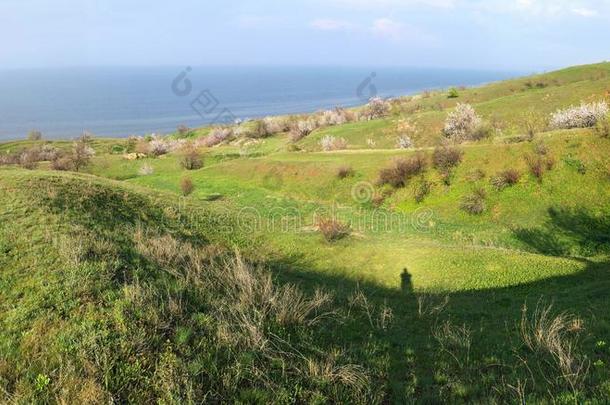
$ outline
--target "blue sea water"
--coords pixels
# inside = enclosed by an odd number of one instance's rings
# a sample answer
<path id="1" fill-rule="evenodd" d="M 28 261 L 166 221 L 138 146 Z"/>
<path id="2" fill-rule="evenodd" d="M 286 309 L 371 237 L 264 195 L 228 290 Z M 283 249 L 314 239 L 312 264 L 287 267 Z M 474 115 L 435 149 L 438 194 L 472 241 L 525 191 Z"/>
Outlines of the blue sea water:
<path id="1" fill-rule="evenodd" d="M 195 127 L 220 122 L 282 114 L 308 112 L 340 106 L 346 107 L 363 104 L 373 95 L 385 97 L 411 94 L 425 90 L 464 85 L 476 85 L 517 76 L 521 72 L 506 72 L 413 68 L 311 67 L 194 67 L 125 67 L 0 70 L 0 140 L 23 139 L 32 128 L 42 131 L 45 138 L 72 138 L 87 130 L 98 136 L 123 136 L 173 132 L 179 124 Z"/>

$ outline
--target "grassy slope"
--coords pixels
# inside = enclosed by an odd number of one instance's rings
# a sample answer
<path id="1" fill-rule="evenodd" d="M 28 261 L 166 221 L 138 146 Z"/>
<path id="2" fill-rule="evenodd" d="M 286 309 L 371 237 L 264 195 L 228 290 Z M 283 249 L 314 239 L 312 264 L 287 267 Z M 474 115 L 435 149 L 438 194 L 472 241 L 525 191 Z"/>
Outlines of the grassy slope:
<path id="1" fill-rule="evenodd" d="M 348 220 L 370 222 L 376 213 L 366 205 L 360 205 L 352 200 L 352 188 L 362 181 L 374 183 L 377 171 L 395 156 L 406 155 L 410 152 L 318 153 L 282 153 L 254 159 L 238 159 L 211 165 L 200 171 L 189 173 L 197 185 L 195 200 L 214 194 L 224 195 L 227 206 L 252 208 L 266 219 L 279 209 L 290 215 L 295 224 L 289 232 L 274 232 L 269 243 L 279 244 L 284 251 L 297 255 L 305 255 L 325 271 L 334 272 L 344 269 L 348 274 L 375 279 L 387 285 L 398 285 L 400 271 L 407 265 L 414 273 L 414 285 L 429 288 L 472 288 L 525 282 L 563 272 L 577 271 L 581 266 L 577 259 L 547 257 L 539 246 L 532 246 L 519 230 L 526 229 L 544 231 L 552 220 L 549 210 L 553 208 L 567 210 L 584 209 L 596 219 L 610 211 L 610 197 L 605 163 L 610 141 L 593 136 L 589 131 L 568 131 L 563 133 L 545 134 L 546 142 L 558 161 L 555 169 L 547 174 L 542 185 L 525 173 L 519 184 L 503 191 L 495 191 L 489 184 L 489 178 L 502 168 L 513 167 L 527 173 L 522 156 L 534 149 L 530 143 L 479 145 L 467 146 L 464 162 L 456 171 L 454 183 L 448 188 L 442 185 L 433 170 L 427 176 L 436 183 L 430 196 L 422 204 L 415 203 L 410 186 L 387 199 L 385 212 L 398 216 L 404 227 L 373 230 L 366 226 L 357 227 L 358 236 L 336 246 L 323 244 L 318 235 L 310 231 L 315 213 L 333 210 Z M 130 181 L 151 187 L 177 192 L 182 172 L 175 161 L 166 159 L 152 162 L 156 169 L 155 175 L 134 178 Z M 488 211 L 480 216 L 470 216 L 459 209 L 459 199 L 478 184 L 488 189 Z M 568 237 L 560 246 L 566 256 L 584 256 L 592 254 Z M 336 169 L 347 163 L 356 170 L 356 177 L 343 180 L 335 178 Z M 421 209 L 432 209 L 432 215 L 422 228 L 411 226 Z M 477 183 L 467 180 L 468 172 L 480 168 L 488 175 Z M 582 161 L 589 170 L 582 175 L 569 163 L 576 159 Z M 439 277 L 432 277 L 438 267 L 445 268 L 445 263 L 454 263 L 457 256 L 459 265 L 452 265 Z M 497 268 L 499 273 L 488 273 L 486 263 Z M 524 269 L 520 272 L 504 271 L 512 268 Z M 584 187 L 588 190 L 585 194 L 577 192 Z M 135 169 L 140 163 L 131 163 Z"/>
<path id="2" fill-rule="evenodd" d="M 567 105 L 605 96 L 610 88 L 610 63 L 572 68 L 533 78 L 515 80 L 461 91 L 458 100 L 448 100 L 443 93 L 402 101 L 399 112 L 385 120 L 355 123 L 319 130 L 299 143 L 302 148 L 315 152 L 286 153 L 287 137 L 282 135 L 263 140 L 246 149 L 233 145 L 209 149 L 205 169 L 188 173 L 196 183 L 196 192 L 187 201 L 195 207 L 214 207 L 230 217 L 256 209 L 260 231 L 259 247 L 250 250 L 265 255 L 281 281 L 299 280 L 306 289 L 321 284 L 332 290 L 340 302 L 346 302 L 358 283 L 369 293 L 371 302 L 380 312 L 385 302 L 395 315 L 391 327 L 360 330 L 363 324 L 380 322 L 356 317 L 345 333 L 329 328 L 327 339 L 339 341 L 357 362 L 381 374 L 379 388 L 397 402 L 411 396 L 427 400 L 488 399 L 496 394 L 491 387 L 527 378 L 515 356 L 519 307 L 527 300 L 533 305 L 540 296 L 556 301 L 557 309 L 569 309 L 585 319 L 586 330 L 581 348 L 592 360 L 608 361 L 608 351 L 595 348 L 595 342 L 609 335 L 610 321 L 602 309 L 608 306 L 608 245 L 610 201 L 608 139 L 600 139 L 588 130 L 550 132 L 539 135 L 558 162 L 540 185 L 526 174 L 516 186 L 500 192 L 491 189 L 488 178 L 501 169 L 513 167 L 525 172 L 523 155 L 533 150 L 532 143 L 513 143 L 510 138 L 521 133 L 522 118 L 530 109 L 544 114 Z M 434 169 L 425 174 L 435 185 L 424 203 L 415 204 L 410 186 L 388 197 L 381 212 L 398 216 L 404 226 L 380 231 L 364 225 L 351 238 L 329 245 L 310 229 L 315 213 L 336 209 L 345 220 L 371 222 L 372 207 L 354 202 L 351 189 L 360 181 L 373 183 L 379 170 L 395 157 L 414 153 L 392 150 L 399 120 L 409 119 L 419 126 L 416 142 L 426 154 L 437 141 L 446 113 L 456 102 L 471 102 L 480 113 L 501 123 L 502 133 L 492 140 L 464 146 L 465 157 L 449 189 L 442 185 Z M 156 169 L 152 176 L 137 176 L 140 165 L 103 152 L 120 140 L 108 140 L 95 147 L 99 152 L 90 172 L 155 189 L 177 193 L 180 178 L 185 175 L 174 156 L 146 160 Z M 472 363 L 458 367 L 441 353 L 429 331 L 448 319 L 457 324 L 471 325 L 475 344 Z M 54 216 L 22 212 L 29 197 L 6 203 L 4 215 L 15 229 L 34 229 L 34 235 L 43 233 Z M 459 199 L 477 185 L 488 189 L 488 210 L 478 218 L 459 211 Z M 426 291 L 451 295 L 451 304 L 441 315 L 419 317 L 417 300 Z M 353 151 L 317 153 L 319 139 L 327 133 L 347 138 Z M 592 371 L 586 396 L 608 396 L 607 369 L 596 367 Z M 25 268 L 16 259 L 3 267 L 14 269 L 2 283 L 18 292 L 40 279 L 37 273 L 24 281 L 13 278 Z M 36 262 L 47 255 L 42 242 L 21 254 L 38 269 L 52 268 L 52 264 Z M 287 232 L 278 232 L 277 209 L 293 212 Z M 356 170 L 356 177 L 339 181 L 335 176 L 337 167 L 348 164 Z M 527 387 L 533 399 L 548 395 L 541 380 L 539 388 Z M 482 169 L 487 177 L 477 182 L 468 181 L 468 174 L 475 169 Z M 22 291 L 2 298 L 2 302 L 13 302 L 30 298 Z M 402 284 L 401 272 L 406 266 L 413 277 L 411 286 Z M 42 177 L 11 171 L 12 179 Z M 574 168 L 578 160 L 588 169 L 583 175 Z M 525 83 L 544 83 L 546 87 L 530 89 Z M 213 203 L 204 202 L 217 193 L 224 197 Z M 249 234 L 250 224 L 238 228 L 241 235 Z M 432 216 L 419 216 L 424 208 L 432 210 Z M 368 138 L 376 142 L 375 149 L 369 149 Z M 0 147 L 4 149 L 23 146 L 17 143 Z M 362 344 L 366 353 L 353 349 Z M 508 399 L 508 389 L 499 396 Z M 511 374 L 504 368 L 520 369 Z M 25 381 L 33 380 L 34 369 Z M 556 386 L 554 393 L 566 389 Z M 432 294 L 432 301 L 442 299 Z"/>
<path id="3" fill-rule="evenodd" d="M 427 295 L 405 283 L 400 289 L 380 287 L 376 282 L 358 281 L 336 272 L 318 272 L 306 257 L 287 256 L 247 239 L 231 240 L 234 228 L 220 234 L 231 219 L 218 220 L 220 202 L 179 208 L 172 194 L 156 193 L 80 175 L 1 170 L 0 185 L 2 189 L 2 268 L 0 305 L 0 349 L 3 354 L 0 364 L 0 381 L 6 395 L 16 401 L 141 401 L 145 400 L 186 401 L 191 394 L 198 398 L 241 398 L 248 401 L 266 401 L 271 391 L 279 401 L 341 399 L 369 403 L 385 399 L 400 402 L 412 397 L 423 401 L 488 399 L 513 400 L 511 390 L 505 387 L 529 376 L 518 356 L 531 356 L 518 342 L 518 320 L 522 303 L 534 306 L 541 295 L 558 310 L 579 312 L 587 327 L 576 350 L 586 352 L 593 360 L 610 361 L 609 353 L 595 344 L 607 334 L 610 320 L 599 309 L 608 306 L 608 263 L 581 259 L 579 271 L 563 273 L 551 257 L 547 266 L 557 271 L 546 278 L 515 287 L 501 282 L 471 291 Z M 176 239 L 207 245 L 212 241 L 240 245 L 249 256 L 261 252 L 281 283 L 296 282 L 308 291 L 321 286 L 334 295 L 333 309 L 339 316 L 314 327 L 274 331 L 296 346 L 310 364 L 325 365 L 327 353 L 341 349 L 337 364 L 360 364 L 366 372 L 369 390 L 349 396 L 340 389 L 348 383 L 335 381 L 333 375 L 312 371 L 293 374 L 288 370 L 299 362 L 287 359 L 288 369 L 280 372 L 267 368 L 269 363 L 257 350 L 210 345 L 217 340 L 212 324 L 200 324 L 200 316 L 207 316 L 206 306 L 190 300 L 168 267 L 150 262 L 134 241 L 136 228 L 155 234 L 172 234 Z M 468 356 L 456 350 L 457 362 L 443 352 L 431 334 L 446 322 L 472 327 L 472 348 Z M 546 390 L 569 397 L 569 388 L 560 380 L 548 386 L 541 375 L 558 373 L 542 359 L 538 364 L 533 357 L 527 361 L 542 368 L 534 373 L 539 385 L 526 391 L 531 401 L 547 396 Z M 604 398 L 608 373 L 603 369 L 594 369 L 581 396 Z M 488 280 L 491 268 L 472 261 L 472 249 L 455 249 L 454 265 L 467 258 L 478 275 Z M 182 316 L 177 317 L 170 304 L 179 299 Z M 354 291 L 364 291 L 368 301 L 354 300 Z M 496 266 L 503 263 L 496 253 L 486 261 Z M 433 276 L 437 282 L 453 278 L 453 273 Z M 450 304 L 443 310 L 434 310 L 447 298 Z M 261 381 L 255 376 L 262 371 L 267 377 Z M 331 249 L 338 254 L 343 250 L 341 245 Z M 379 245 L 379 254 L 388 247 Z M 377 248 L 366 246 L 367 253 Z M 196 215 L 187 215 L 197 207 Z M 459 284 L 447 287 L 459 290 Z"/>

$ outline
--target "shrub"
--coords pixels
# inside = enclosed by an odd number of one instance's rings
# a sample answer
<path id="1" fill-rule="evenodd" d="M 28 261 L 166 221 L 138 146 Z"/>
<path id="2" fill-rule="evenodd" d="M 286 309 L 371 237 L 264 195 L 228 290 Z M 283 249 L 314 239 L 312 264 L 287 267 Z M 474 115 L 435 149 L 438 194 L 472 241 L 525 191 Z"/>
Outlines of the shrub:
<path id="1" fill-rule="evenodd" d="M 388 115 L 391 109 L 391 103 L 379 97 L 375 97 L 370 99 L 369 103 L 365 107 L 362 115 L 365 119 L 370 120 L 384 117 Z"/>
<path id="2" fill-rule="evenodd" d="M 505 188 L 513 185 L 517 183 L 521 176 L 520 172 L 515 169 L 507 169 L 498 173 L 491 179 L 491 183 L 497 190 L 501 190 Z"/>
<path id="3" fill-rule="evenodd" d="M 27 138 L 30 141 L 38 141 L 42 139 L 42 134 L 40 131 L 36 130 L 33 130 L 28 133 Z"/>
<path id="4" fill-rule="evenodd" d="M 341 222 L 334 218 L 322 218 L 317 220 L 317 225 L 318 229 L 322 234 L 326 241 L 333 242 L 341 239 L 347 236 L 351 233 L 351 229 L 348 225 Z"/>
<path id="5" fill-rule="evenodd" d="M 331 126 L 344 124 L 350 120 L 350 116 L 345 109 L 338 107 L 334 108 L 336 109 L 324 111 L 319 115 L 318 120 L 318 126 Z"/>
<path id="6" fill-rule="evenodd" d="M 458 103 L 455 110 L 449 114 L 446 120 L 443 132 L 445 136 L 458 142 L 464 141 L 470 139 L 472 135 L 481 124 L 481 120 L 471 105 L 467 104 Z"/>
<path id="7" fill-rule="evenodd" d="M 534 152 L 538 155 L 547 155 L 549 152 L 548 146 L 543 142 L 537 142 L 534 146 Z"/>
<path id="8" fill-rule="evenodd" d="M 353 168 L 349 166 L 342 166 L 337 169 L 337 177 L 340 179 L 344 179 L 348 177 L 351 177 L 355 175 L 355 172 Z"/>
<path id="9" fill-rule="evenodd" d="M 149 164 L 145 163 L 139 168 L 138 173 L 141 176 L 145 176 L 150 175 L 154 173 L 154 171 L 153 167 Z"/>
<path id="10" fill-rule="evenodd" d="M 471 214 L 480 214 L 485 211 L 486 205 L 485 201 L 486 197 L 486 191 L 482 188 L 477 188 L 470 194 L 464 196 L 461 202 L 460 208 L 465 211 Z"/>
<path id="11" fill-rule="evenodd" d="M 414 145 L 412 140 L 410 136 L 402 134 L 397 138 L 396 147 L 396 148 L 401 149 L 408 149 L 413 148 Z"/>
<path id="12" fill-rule="evenodd" d="M 224 128 L 218 127 L 211 130 L 208 136 L 198 138 L 195 142 L 196 146 L 207 147 L 212 147 L 217 145 L 225 141 L 230 138 L 233 134 L 233 130 L 230 128 Z"/>
<path id="13" fill-rule="evenodd" d="M 424 154 L 418 154 L 410 158 L 401 158 L 394 160 L 391 166 L 380 171 L 378 180 L 378 184 L 383 185 L 387 184 L 396 188 L 404 187 L 409 179 L 419 174 L 423 173 L 426 169 L 426 160 Z"/>
<path id="14" fill-rule="evenodd" d="M 414 197 L 416 202 L 419 203 L 423 201 L 427 195 L 431 192 L 432 184 L 432 183 L 428 181 L 423 177 L 417 182 L 415 186 L 414 193 Z"/>
<path id="15" fill-rule="evenodd" d="M 544 119 L 541 115 L 533 111 L 529 111 L 524 117 L 523 122 L 523 130 L 529 140 L 533 139 L 535 135 L 543 130 L 545 126 Z"/>
<path id="16" fill-rule="evenodd" d="M 112 154 L 124 154 L 126 150 L 126 149 L 123 145 L 119 144 L 113 144 L 109 149 L 109 153 Z"/>
<path id="17" fill-rule="evenodd" d="M 8 151 L 5 153 L 0 155 L 0 165 L 11 165 L 18 164 L 20 159 L 20 154 L 10 153 Z"/>
<path id="18" fill-rule="evenodd" d="M 149 153 L 154 156 L 158 156 L 166 154 L 170 152 L 170 147 L 168 143 L 163 139 L 159 136 L 155 135 L 149 143 Z"/>
<path id="19" fill-rule="evenodd" d="M 472 132 L 469 137 L 469 140 L 474 140 L 476 141 L 489 138 L 493 135 L 494 129 L 489 123 L 485 122 L 481 122 Z"/>
<path id="20" fill-rule="evenodd" d="M 192 134 L 192 130 L 187 126 L 182 124 L 177 126 L 177 132 L 178 136 L 183 137 L 187 137 Z"/>
<path id="21" fill-rule="evenodd" d="M 290 137 L 293 142 L 296 142 L 306 137 L 314 131 L 317 127 L 316 123 L 311 119 L 306 120 L 301 120 L 296 122 L 292 127 L 290 131 Z"/>
<path id="22" fill-rule="evenodd" d="M 445 173 L 449 171 L 453 168 L 457 166 L 461 163 L 463 156 L 463 151 L 455 146 L 445 145 L 441 145 L 434 149 L 432 158 L 433 166 L 441 172 Z"/>
<path id="23" fill-rule="evenodd" d="M 525 160 L 531 174 L 540 182 L 542 181 L 543 177 L 545 171 L 547 166 L 545 157 L 540 155 L 526 155 Z"/>
<path id="24" fill-rule="evenodd" d="M 52 160 L 50 165 L 51 169 L 55 170 L 64 171 L 68 171 L 73 169 L 73 162 L 70 156 L 62 154 L 57 156 L 54 160 Z"/>
<path id="25" fill-rule="evenodd" d="M 125 150 L 127 153 L 131 153 L 136 152 L 136 145 L 137 145 L 140 138 L 132 135 L 128 137 L 126 143 Z"/>
<path id="26" fill-rule="evenodd" d="M 71 159 L 74 170 L 78 172 L 82 168 L 88 166 L 92 157 L 95 155 L 95 151 L 88 145 L 86 138 L 82 138 L 73 144 L 72 153 Z"/>
<path id="27" fill-rule="evenodd" d="M 466 178 L 468 181 L 475 182 L 485 178 L 486 174 L 482 169 L 478 168 L 470 170 L 466 175 Z"/>
<path id="28" fill-rule="evenodd" d="M 459 96 L 458 90 L 454 87 L 450 89 L 449 89 L 447 98 L 458 98 Z"/>
<path id="29" fill-rule="evenodd" d="M 139 154 L 145 155 L 149 155 L 150 153 L 150 143 L 145 140 L 141 138 L 138 138 L 135 143 L 133 149 L 134 153 Z"/>
<path id="30" fill-rule="evenodd" d="M 554 113 L 551 114 L 550 123 L 550 127 L 554 129 L 560 129 L 581 128 L 594 127 L 597 123 L 605 118 L 609 112 L 608 104 L 603 100 L 602 102 L 590 103 L 589 104 L 583 103 L 579 106 L 573 106 L 563 110 L 558 110 Z"/>
<path id="31" fill-rule="evenodd" d="M 266 124 L 264 120 L 258 120 L 254 122 L 254 126 L 252 130 L 247 132 L 246 135 L 247 136 L 251 138 L 257 139 L 264 138 L 272 134 L 272 133 Z"/>
<path id="32" fill-rule="evenodd" d="M 445 185 L 451 185 L 453 174 L 453 168 L 459 165 L 463 157 L 463 151 L 456 147 L 444 144 L 435 148 L 433 155 L 433 166 L 439 171 L 442 180 Z"/>
<path id="33" fill-rule="evenodd" d="M 195 170 L 199 169 L 203 167 L 203 160 L 200 154 L 197 149 L 194 145 L 189 145 L 184 147 L 181 154 L 180 163 L 183 168 L 187 170 Z"/>
<path id="34" fill-rule="evenodd" d="M 602 119 L 598 120 L 597 125 L 596 123 L 595 129 L 596 133 L 601 137 L 607 138 L 610 137 L 610 116 L 607 116 Z"/>
<path id="35" fill-rule="evenodd" d="M 280 133 L 289 131 L 290 129 L 289 120 L 284 117 L 265 117 L 261 122 L 263 128 L 259 128 L 259 132 L 263 134 L 262 136 L 267 136 Z"/>
<path id="36" fill-rule="evenodd" d="M 194 190 L 194 184 L 191 178 L 189 177 L 183 177 L 180 182 L 180 188 L 183 195 L 183 196 L 187 196 L 191 194 Z"/>
<path id="37" fill-rule="evenodd" d="M 39 151 L 35 148 L 31 148 L 22 152 L 19 158 L 19 163 L 21 167 L 27 169 L 32 170 L 36 168 L 39 160 Z"/>
<path id="38" fill-rule="evenodd" d="M 327 151 L 339 150 L 346 149 L 348 145 L 347 141 L 343 138 L 337 138 L 333 136 L 328 135 L 323 137 L 320 141 L 320 143 L 322 150 Z"/>

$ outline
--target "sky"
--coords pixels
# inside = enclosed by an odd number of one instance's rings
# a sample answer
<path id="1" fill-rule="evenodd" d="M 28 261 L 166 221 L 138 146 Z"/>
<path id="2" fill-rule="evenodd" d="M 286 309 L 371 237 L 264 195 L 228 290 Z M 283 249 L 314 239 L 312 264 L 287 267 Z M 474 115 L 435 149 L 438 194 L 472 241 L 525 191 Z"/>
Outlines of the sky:
<path id="1" fill-rule="evenodd" d="M 0 68 L 84 66 L 288 65 L 404 66 L 537 71 L 610 59 L 610 0 L 287 0 L 225 0 L 221 1 L 187 0 L 0 0 Z"/>

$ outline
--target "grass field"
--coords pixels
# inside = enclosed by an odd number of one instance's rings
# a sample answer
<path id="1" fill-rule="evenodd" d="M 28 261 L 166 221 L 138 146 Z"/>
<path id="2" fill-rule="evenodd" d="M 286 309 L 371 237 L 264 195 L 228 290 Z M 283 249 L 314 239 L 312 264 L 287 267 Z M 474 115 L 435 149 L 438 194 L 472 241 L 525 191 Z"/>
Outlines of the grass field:
<path id="1" fill-rule="evenodd" d="M 82 173 L 53 172 L 44 161 L 33 171 L 10 166 L 0 168 L 0 326 L 0 394 L 9 402 L 229 402 L 484 403 L 605 403 L 610 397 L 610 259 L 610 139 L 591 129 L 550 130 L 541 125 L 532 138 L 525 135 L 527 116 L 546 117 L 557 109 L 610 98 L 610 62 L 460 90 L 457 99 L 439 91 L 394 101 L 388 117 L 319 128 L 295 143 L 286 132 L 251 141 L 231 141 L 200 150 L 205 166 L 196 170 L 182 169 L 180 152 L 128 161 L 124 156 L 128 140 L 97 138 L 90 143 L 96 155 Z M 469 103 L 493 129 L 491 137 L 458 145 L 464 155 L 447 182 L 431 162 L 447 115 L 459 103 Z M 378 184 L 379 173 L 396 159 L 417 156 L 425 157 L 427 168 L 398 189 Z M 329 243 L 316 228 L 319 218 L 336 218 L 352 227 L 348 237 Z M 485 209 L 476 216 L 462 209 L 464 198 L 483 188 Z M 521 174 L 514 185 L 498 189 L 491 180 L 507 168 Z M 328 135 L 346 139 L 348 149 L 323 152 L 319 142 Z M 540 180 L 529 171 L 527 156 L 543 156 L 549 164 Z M 407 121 L 415 148 L 401 151 L 394 146 Z M 45 142 L 22 141 L 0 144 L 0 153 L 16 152 Z M 181 196 L 181 180 L 188 176 L 195 188 L 187 197 Z M 190 140 L 208 136 L 209 128 L 192 132 Z M 353 169 L 345 179 L 336 175 L 341 166 Z M 423 184 L 429 186 L 419 203 L 415 198 Z M 67 151 L 72 142 L 52 142 Z"/>

